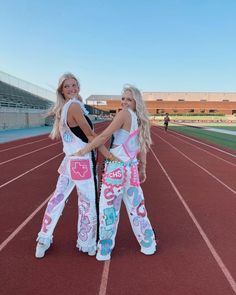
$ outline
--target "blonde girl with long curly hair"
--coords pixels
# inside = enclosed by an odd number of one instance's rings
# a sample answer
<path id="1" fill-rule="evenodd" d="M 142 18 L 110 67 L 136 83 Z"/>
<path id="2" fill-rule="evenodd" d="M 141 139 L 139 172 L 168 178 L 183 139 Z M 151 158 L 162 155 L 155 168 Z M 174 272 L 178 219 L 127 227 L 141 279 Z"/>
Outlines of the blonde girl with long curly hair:
<path id="1" fill-rule="evenodd" d="M 54 117 L 54 121 L 53 128 L 50 134 L 50 138 L 53 139 L 59 139 L 60 137 L 59 127 L 60 123 L 61 113 L 62 109 L 66 102 L 65 96 L 64 96 L 62 88 L 63 88 L 63 84 L 66 79 L 73 79 L 76 83 L 78 87 L 78 92 L 80 91 L 80 84 L 77 78 L 71 73 L 66 73 L 62 75 L 59 80 L 58 85 L 56 92 L 56 102 L 50 112 L 49 110 L 48 116 L 50 116 Z M 79 99 L 82 103 L 82 99 L 80 95 L 79 94 L 77 95 L 78 101 Z"/>
<path id="2" fill-rule="evenodd" d="M 58 170 L 59 175 L 56 187 L 47 205 L 43 219 L 41 228 L 38 234 L 36 250 L 35 254 L 36 258 L 43 258 L 52 243 L 54 230 L 59 219 L 62 213 L 66 202 L 75 186 L 76 187 L 78 196 L 78 211 L 77 242 L 76 246 L 81 251 L 87 253 L 91 256 L 96 254 L 97 240 L 97 191 L 96 164 L 94 150 L 80 158 L 71 156 L 72 153 L 83 147 L 96 136 L 93 130 L 93 126 L 79 94 L 80 86 L 78 79 L 72 73 L 65 73 L 59 80 L 57 91 L 57 99 L 55 105 L 49 114 L 54 116 L 54 124 L 50 137 L 53 139 L 61 138 L 63 145 L 63 151 L 65 156 Z M 100 148 L 106 158 L 110 153 L 104 146 Z"/>
<path id="3" fill-rule="evenodd" d="M 146 154 L 152 142 L 150 134 L 150 127 L 148 113 L 140 90 L 135 87 L 127 84 L 123 89 L 121 100 L 121 111 L 117 113 L 113 120 L 107 128 L 90 143 L 74 155 L 82 156 L 94 148 L 103 144 L 113 135 L 114 139 L 110 150 L 111 154 L 105 165 L 100 193 L 99 212 L 99 239 L 96 259 L 102 261 L 111 259 L 111 253 L 115 245 L 115 239 L 119 220 L 120 208 L 122 200 L 124 201 L 133 231 L 141 247 L 141 252 L 147 255 L 151 255 L 155 253 L 156 249 L 156 244 L 155 235 L 150 222 L 147 216 L 147 212 L 144 203 L 144 197 L 140 184 L 146 180 Z M 112 158 L 114 154 L 117 159 Z"/>

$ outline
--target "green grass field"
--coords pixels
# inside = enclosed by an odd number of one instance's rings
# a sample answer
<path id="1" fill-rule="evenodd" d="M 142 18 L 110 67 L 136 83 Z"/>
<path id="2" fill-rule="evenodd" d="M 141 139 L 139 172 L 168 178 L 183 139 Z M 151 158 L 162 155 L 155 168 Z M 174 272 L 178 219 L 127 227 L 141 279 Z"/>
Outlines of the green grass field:
<path id="1" fill-rule="evenodd" d="M 183 133 L 190 136 L 212 143 L 235 150 L 236 150 L 236 135 L 225 134 L 212 131 L 205 130 L 202 128 L 195 128 L 198 127 L 208 127 L 221 129 L 233 131 L 236 131 L 236 116 L 223 116 L 213 115 L 215 116 L 207 115 L 208 116 L 202 115 L 203 116 L 195 115 L 183 115 L 179 116 L 175 115 L 170 115 L 170 122 L 169 126 L 170 130 L 172 130 Z M 154 123 L 159 126 L 163 126 L 163 120 L 164 116 L 157 116 L 152 118 Z M 194 127 L 184 126 L 179 124 L 188 124 Z"/>
<path id="2" fill-rule="evenodd" d="M 236 150 L 236 135 L 232 135 L 209 131 L 199 128 L 190 127 L 186 126 L 179 126 L 171 124 L 170 123 L 169 129 L 175 131 L 206 141 L 210 143 L 212 143 L 216 144 L 220 146 L 229 148 L 233 150 Z M 226 129 L 236 131 L 236 126 L 217 126 L 217 128 Z M 211 127 L 213 127 L 212 124 Z"/>
<path id="3" fill-rule="evenodd" d="M 218 125 L 220 126 L 216 125 L 218 126 L 212 125 L 203 125 L 206 127 L 211 127 L 221 129 L 233 131 L 236 131 L 236 126 L 231 126 L 225 125 L 227 126 Z"/>

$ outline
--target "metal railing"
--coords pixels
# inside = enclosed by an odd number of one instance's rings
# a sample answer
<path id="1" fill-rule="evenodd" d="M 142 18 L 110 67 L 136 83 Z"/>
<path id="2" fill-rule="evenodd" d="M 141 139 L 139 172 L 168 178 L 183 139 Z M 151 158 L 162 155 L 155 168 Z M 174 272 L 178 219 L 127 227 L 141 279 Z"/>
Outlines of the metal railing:
<path id="1" fill-rule="evenodd" d="M 43 88 L 34 84 L 18 78 L 6 73 L 2 71 L 0 71 L 0 80 L 3 82 L 7 83 L 12 86 L 22 89 L 40 97 L 48 99 L 52 101 L 55 101 L 56 99 L 56 94 L 53 92 L 49 90 Z"/>

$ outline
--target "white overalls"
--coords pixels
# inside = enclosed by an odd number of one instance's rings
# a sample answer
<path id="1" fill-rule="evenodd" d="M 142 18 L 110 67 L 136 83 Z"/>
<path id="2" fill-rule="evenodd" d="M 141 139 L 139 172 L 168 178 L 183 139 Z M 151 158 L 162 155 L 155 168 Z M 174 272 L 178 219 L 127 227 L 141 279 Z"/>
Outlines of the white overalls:
<path id="1" fill-rule="evenodd" d="M 124 201 L 131 225 L 134 233 L 141 247 L 141 252 L 148 255 L 153 254 L 156 249 L 155 235 L 149 220 L 147 216 L 147 212 L 145 208 L 143 192 L 140 186 L 138 170 L 138 162 L 136 157 L 139 151 L 139 141 L 138 137 L 139 133 L 136 113 L 129 109 L 132 120 L 130 132 L 128 138 L 121 144 L 109 151 L 124 162 L 112 162 L 106 161 L 102 182 L 99 206 L 99 235 L 98 250 L 96 258 L 99 260 L 106 260 L 110 259 L 110 254 L 115 245 L 115 239 L 119 220 L 120 210 L 122 200 Z"/>
<path id="2" fill-rule="evenodd" d="M 41 229 L 38 235 L 37 241 L 44 243 L 49 241 L 52 242 L 53 232 L 67 200 L 74 187 L 76 187 L 78 196 L 78 206 L 79 210 L 77 247 L 84 252 L 94 251 L 96 249 L 97 229 L 97 215 L 95 202 L 96 196 L 93 169 L 93 165 L 90 152 L 83 157 L 79 157 L 69 156 L 84 147 L 86 144 L 72 132 L 67 124 L 67 113 L 71 103 L 78 103 L 84 111 L 82 103 L 75 99 L 71 99 L 64 105 L 61 116 L 60 125 L 60 132 L 63 144 L 63 149 L 65 156 L 58 170 L 60 175 L 58 179 L 55 191 L 49 201 L 44 215 Z"/>

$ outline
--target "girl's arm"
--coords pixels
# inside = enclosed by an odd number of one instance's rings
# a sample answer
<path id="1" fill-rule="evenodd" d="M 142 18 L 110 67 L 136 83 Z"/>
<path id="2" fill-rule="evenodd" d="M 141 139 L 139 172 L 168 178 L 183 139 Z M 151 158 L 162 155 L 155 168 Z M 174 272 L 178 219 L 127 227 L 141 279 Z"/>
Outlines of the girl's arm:
<path id="1" fill-rule="evenodd" d="M 93 131 L 85 118 L 83 113 L 78 103 L 72 103 L 70 107 L 68 112 L 68 116 L 67 120 L 70 126 L 71 125 L 73 121 L 73 123 L 80 127 L 90 142 L 91 141 L 95 138 L 96 135 L 94 131 Z M 72 125 L 71 127 L 73 127 Z"/>
<path id="2" fill-rule="evenodd" d="M 69 109 L 69 113 L 70 119 L 78 125 L 82 130 L 88 139 L 89 143 L 90 142 L 96 137 L 96 133 L 93 131 L 85 118 L 83 113 L 80 107 L 77 103 L 72 103 L 71 107 Z M 103 155 L 106 158 L 108 158 L 112 155 L 104 145 L 100 147 L 99 150 Z"/>
<path id="3" fill-rule="evenodd" d="M 91 151 L 93 149 L 102 145 L 106 142 L 108 138 L 110 138 L 115 131 L 121 128 L 125 121 L 126 120 L 129 118 L 129 113 L 127 110 L 123 110 L 118 113 L 108 127 L 91 142 L 89 143 L 82 149 L 76 153 L 74 154 L 77 156 L 83 156 L 87 153 Z M 108 158 L 110 158 L 111 154 L 110 155 Z"/>
<path id="4" fill-rule="evenodd" d="M 141 152 L 138 154 L 139 166 L 138 164 L 139 175 L 140 183 L 141 183 L 145 182 L 146 178 L 146 152 Z"/>

